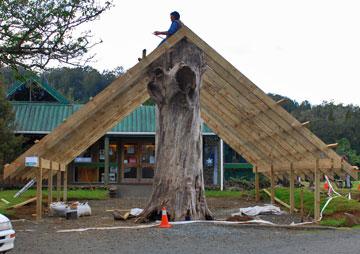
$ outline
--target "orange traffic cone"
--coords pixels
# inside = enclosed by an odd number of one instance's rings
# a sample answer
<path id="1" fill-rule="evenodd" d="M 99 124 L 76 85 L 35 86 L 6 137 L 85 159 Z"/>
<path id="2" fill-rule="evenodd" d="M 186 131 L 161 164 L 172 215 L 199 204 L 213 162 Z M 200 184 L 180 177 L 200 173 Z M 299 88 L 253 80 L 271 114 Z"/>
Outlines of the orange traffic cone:
<path id="1" fill-rule="evenodd" d="M 173 226 L 169 224 L 167 214 L 166 209 L 164 206 L 162 209 L 162 219 L 161 223 L 159 227 L 162 228 L 170 228 Z"/>
<path id="2" fill-rule="evenodd" d="M 324 189 L 324 190 L 328 191 L 329 190 L 329 186 L 328 182 L 325 182 L 323 187 Z"/>

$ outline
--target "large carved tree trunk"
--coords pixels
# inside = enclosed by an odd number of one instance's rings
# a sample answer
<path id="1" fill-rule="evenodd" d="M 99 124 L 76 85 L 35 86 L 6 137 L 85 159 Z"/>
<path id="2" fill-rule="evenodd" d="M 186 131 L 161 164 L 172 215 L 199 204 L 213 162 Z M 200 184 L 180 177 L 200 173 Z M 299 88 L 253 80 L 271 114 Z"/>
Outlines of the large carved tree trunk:
<path id="1" fill-rule="evenodd" d="M 201 219 L 212 219 L 212 215 L 207 206 L 204 190 L 202 155 L 202 139 L 199 96 L 201 80 L 204 65 L 202 52 L 195 46 L 183 39 L 160 59 L 151 65 L 149 70 L 153 76 L 152 80 L 148 85 L 148 92 L 157 105 L 156 155 L 156 171 L 154 179 L 153 190 L 150 200 L 144 211 L 140 216 L 141 220 L 155 218 L 160 214 L 162 206 L 166 206 L 170 220 L 184 220 L 186 215 L 190 215 L 192 220 Z"/>

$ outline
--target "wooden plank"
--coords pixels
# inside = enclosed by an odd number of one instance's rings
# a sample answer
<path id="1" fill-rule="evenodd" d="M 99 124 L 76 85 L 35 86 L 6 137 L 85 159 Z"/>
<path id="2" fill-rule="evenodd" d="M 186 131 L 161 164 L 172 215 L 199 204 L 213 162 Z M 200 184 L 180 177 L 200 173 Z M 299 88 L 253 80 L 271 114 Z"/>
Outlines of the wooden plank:
<path id="1" fill-rule="evenodd" d="M 280 204 L 289 209 L 290 209 L 290 205 L 279 199 L 280 198 L 275 197 L 274 200 L 275 201 Z M 271 194 L 268 190 L 264 189 L 263 190 L 270 198 L 271 196 Z M 298 209 L 294 208 L 294 211 L 297 212 L 298 212 Z"/>
<path id="2" fill-rule="evenodd" d="M 41 220 L 42 216 L 42 178 L 43 178 L 42 174 L 43 168 L 42 170 L 41 159 L 40 161 L 40 166 L 38 170 L 37 168 L 36 184 L 37 182 L 36 193 L 36 200 L 37 198 L 36 205 L 36 219 L 37 221 Z"/>
<path id="3" fill-rule="evenodd" d="M 293 164 L 291 163 L 290 171 L 290 175 L 289 179 L 290 183 L 290 213 L 292 214 L 294 212 L 295 206 L 295 177 L 294 173 Z"/>
<path id="4" fill-rule="evenodd" d="M 233 105 L 227 99 L 230 97 L 218 98 L 216 93 L 211 92 L 208 81 L 204 80 L 203 83 L 201 95 L 201 104 L 202 108 L 207 107 L 209 108 L 209 111 L 213 111 L 222 116 L 223 121 L 225 121 L 235 130 L 237 135 L 245 142 L 244 146 L 245 145 L 253 147 L 255 146 L 259 148 L 264 154 L 271 154 L 273 157 L 277 155 L 281 155 L 283 160 L 288 160 L 288 158 L 292 156 L 289 152 L 289 147 L 285 147 L 278 144 L 275 138 L 269 142 L 259 142 L 253 143 L 252 140 L 256 139 L 258 134 L 257 131 L 259 132 L 264 131 L 259 129 L 256 125 L 249 125 L 245 122 L 241 120 L 242 113 Z M 268 156 L 268 158 L 263 159 L 267 161 L 271 160 Z"/>
<path id="5" fill-rule="evenodd" d="M 54 161 L 51 161 L 51 170 L 54 171 L 59 171 L 59 163 Z"/>
<path id="6" fill-rule="evenodd" d="M 272 147 L 264 147 L 264 144 L 256 144 L 256 145 L 248 143 L 249 144 L 245 145 L 248 138 L 251 134 L 251 130 L 241 129 L 236 122 L 234 115 L 232 119 L 227 115 L 231 115 L 231 111 L 225 107 L 223 107 L 221 102 L 217 101 L 214 104 L 214 100 L 210 101 L 211 96 L 205 92 L 208 90 L 203 90 L 200 100 L 201 102 L 202 110 L 205 110 L 216 113 L 211 115 L 218 118 L 221 116 L 221 121 L 219 118 L 219 122 L 222 122 L 229 126 L 229 132 L 233 137 L 238 137 L 241 141 L 243 146 L 245 146 L 260 158 L 265 161 L 269 161 L 272 159 L 267 155 L 272 152 Z M 262 150 L 259 150 L 261 146 Z"/>
<path id="7" fill-rule="evenodd" d="M 281 99 L 277 101 L 276 100 L 276 104 L 281 105 L 281 106 L 287 103 L 289 100 L 288 98 L 283 98 Z"/>
<path id="8" fill-rule="evenodd" d="M 56 176 L 57 182 L 57 201 L 59 202 L 61 199 L 61 174 L 62 174 L 60 170 L 58 170 L 57 173 L 57 178 Z"/>
<path id="9" fill-rule="evenodd" d="M 48 172 L 48 200 L 47 204 L 49 208 L 51 203 L 52 203 L 53 199 L 52 190 L 53 192 L 53 176 L 54 172 L 51 168 Z M 53 163 L 52 161 L 51 165 Z M 51 167 L 52 169 L 52 166 Z"/>
<path id="10" fill-rule="evenodd" d="M 66 202 L 67 202 L 67 196 L 68 180 L 68 171 L 65 169 L 63 172 L 63 201 Z"/>
<path id="11" fill-rule="evenodd" d="M 275 204 L 275 185 L 274 172 L 274 168 L 272 164 L 271 167 L 270 175 L 271 187 L 271 204 Z"/>
<path id="12" fill-rule="evenodd" d="M 327 147 L 332 149 L 337 147 L 338 145 L 338 143 L 334 143 L 332 144 L 327 144 Z"/>
<path id="13" fill-rule="evenodd" d="M 255 167 L 255 201 L 258 202 L 260 201 L 260 186 L 259 175 L 258 170 L 256 165 Z"/>
<path id="14" fill-rule="evenodd" d="M 260 159 L 257 154 L 251 151 L 246 147 L 241 145 L 243 142 L 237 138 L 233 139 L 234 135 L 229 135 L 230 128 L 227 128 L 227 125 L 219 120 L 217 115 L 212 112 L 206 109 L 204 106 L 201 110 L 201 115 L 205 123 L 220 137 L 236 151 L 244 156 L 245 159 L 252 164 L 256 164 L 255 162 Z"/>
<path id="15" fill-rule="evenodd" d="M 65 170 L 66 172 L 66 165 L 64 164 L 60 164 L 60 171 L 64 172 Z"/>
<path id="16" fill-rule="evenodd" d="M 248 100 L 247 98 L 243 96 L 226 81 L 223 79 L 210 68 L 208 68 L 204 76 L 204 80 L 202 88 L 202 95 L 204 94 L 204 90 L 209 89 L 215 90 L 211 95 L 213 99 L 217 99 L 217 102 L 229 102 L 223 106 L 229 107 L 229 103 L 232 104 L 231 112 L 236 112 L 240 123 L 239 125 L 251 130 L 256 136 L 251 138 L 249 142 L 256 143 L 261 143 L 265 142 L 271 144 L 275 144 L 279 146 L 279 148 L 286 151 L 286 156 L 291 156 L 303 153 L 295 148 L 295 140 L 292 136 L 280 129 L 275 125 L 264 115 L 260 114 Z M 254 119 L 254 115 L 263 116 L 256 119 Z M 300 159 L 298 156 L 296 160 Z M 284 142 L 285 138 L 287 142 Z"/>
<path id="17" fill-rule="evenodd" d="M 315 221 L 318 221 L 320 218 L 320 175 L 319 166 L 319 162 L 320 161 L 316 160 L 316 165 L 314 171 L 314 182 L 315 186 L 314 199 L 314 213 Z"/>
<path id="18" fill-rule="evenodd" d="M 104 165 L 104 185 L 107 186 L 109 185 L 109 153 L 109 137 L 107 136 L 105 136 L 104 145 L 105 162 Z"/>
<path id="19" fill-rule="evenodd" d="M 234 77 L 239 83 L 240 81 L 242 87 L 246 88 L 249 92 L 249 98 L 256 98 L 262 101 L 258 103 L 256 102 L 257 106 L 266 105 L 265 109 L 268 108 L 274 109 L 267 114 L 275 120 L 281 124 L 293 126 L 299 122 L 281 107 L 275 107 L 273 100 L 270 98 L 234 67 L 219 54 L 188 28 L 186 26 L 186 36 L 189 40 L 195 44 L 201 49 L 225 70 L 227 70 L 227 74 L 221 75 L 224 77 Z M 304 141 L 308 142 L 309 147 L 313 146 L 320 151 L 326 156 L 333 158 L 339 158 L 339 156 L 330 149 L 328 149 L 324 143 L 306 128 L 295 128 L 298 130 L 293 132 L 298 135 L 300 141 Z M 349 164 L 344 167 L 344 170 L 353 176 L 357 178 L 357 176 L 352 170 Z M 318 157 L 322 156 L 320 153 Z"/>
<path id="20" fill-rule="evenodd" d="M 13 208 L 16 209 L 26 205 L 30 203 L 34 202 L 38 200 L 38 197 L 37 196 L 32 198 L 26 200 L 26 201 L 20 203 L 12 206 L 9 208 Z"/>
<path id="21" fill-rule="evenodd" d="M 50 160 L 44 159 L 45 158 L 40 158 L 42 167 L 44 169 L 50 169 L 51 165 Z"/>

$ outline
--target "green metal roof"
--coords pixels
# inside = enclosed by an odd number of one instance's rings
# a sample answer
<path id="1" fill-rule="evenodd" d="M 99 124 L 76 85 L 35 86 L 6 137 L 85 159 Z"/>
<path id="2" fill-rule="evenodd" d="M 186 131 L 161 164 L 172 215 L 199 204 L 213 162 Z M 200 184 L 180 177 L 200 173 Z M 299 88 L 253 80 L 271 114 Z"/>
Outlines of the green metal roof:
<path id="1" fill-rule="evenodd" d="M 7 97 L 9 97 L 15 93 L 21 86 L 25 85 L 26 82 L 31 81 L 34 83 L 35 83 L 42 88 L 47 92 L 56 100 L 60 103 L 65 104 L 69 104 L 70 102 L 62 95 L 55 89 L 46 82 L 45 81 L 41 81 L 38 77 L 34 76 L 33 76 L 24 81 L 18 81 L 16 82 L 8 89 L 6 98 Z"/>
<path id="2" fill-rule="evenodd" d="M 12 101 L 13 108 L 15 112 L 16 132 L 21 133 L 49 133 L 82 106 L 82 104 L 70 104 L 48 103 L 22 102 L 18 102 Z M 110 134 L 155 134 L 155 106 L 140 106 L 116 125 L 113 129 L 108 132 Z M 204 123 L 203 132 L 205 134 L 214 134 Z"/>

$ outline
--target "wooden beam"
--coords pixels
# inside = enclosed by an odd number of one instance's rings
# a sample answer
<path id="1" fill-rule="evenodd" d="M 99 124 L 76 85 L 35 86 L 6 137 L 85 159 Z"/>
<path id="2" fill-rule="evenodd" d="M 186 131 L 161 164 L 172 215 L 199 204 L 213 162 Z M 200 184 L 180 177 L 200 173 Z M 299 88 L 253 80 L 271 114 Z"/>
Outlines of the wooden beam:
<path id="1" fill-rule="evenodd" d="M 68 180 L 68 170 L 66 170 L 67 166 L 66 166 L 65 170 L 63 172 L 63 201 L 66 202 L 67 202 L 67 196 Z"/>
<path id="2" fill-rule="evenodd" d="M 57 201 L 59 202 L 61 199 L 61 174 L 62 174 L 60 170 L 58 170 L 57 173 L 57 178 L 56 176 L 57 182 Z"/>
<path id="3" fill-rule="evenodd" d="M 294 173 L 293 164 L 291 163 L 290 171 L 290 175 L 289 179 L 290 183 L 290 212 L 291 214 L 294 213 L 295 205 L 295 185 L 294 180 L 295 182 L 295 177 Z"/>
<path id="4" fill-rule="evenodd" d="M 53 172 L 54 172 L 52 168 L 53 168 L 51 165 L 51 169 L 48 170 L 48 200 L 47 204 L 49 208 L 51 203 L 52 203 L 53 199 L 53 193 L 52 195 L 53 187 Z M 53 164 L 53 162 L 50 163 Z"/>
<path id="5" fill-rule="evenodd" d="M 37 196 L 26 200 L 25 201 L 12 206 L 9 208 L 13 208 L 16 209 L 28 204 L 36 201 L 36 202 L 38 201 L 38 197 Z"/>
<path id="6" fill-rule="evenodd" d="M 314 215 L 315 221 L 318 221 L 320 218 L 320 177 L 319 164 L 319 160 L 316 160 L 316 164 L 314 172 L 314 183 L 315 187 L 314 196 Z"/>
<path id="7" fill-rule="evenodd" d="M 234 106 L 234 101 L 229 101 L 230 96 L 219 97 L 219 96 L 211 87 L 210 83 L 204 78 L 201 95 L 201 106 L 203 110 L 205 108 L 210 111 L 214 112 L 222 118 L 223 122 L 226 122 L 236 132 L 236 136 L 240 137 L 243 142 L 243 146 L 256 147 L 264 154 L 272 154 L 272 157 L 279 157 L 279 160 L 285 160 L 289 161 L 289 159 L 294 158 L 295 161 L 301 157 L 292 157 L 294 153 L 298 152 L 290 147 L 283 139 L 270 134 L 266 137 L 270 139 L 260 142 L 256 142 L 260 135 L 267 129 L 266 125 L 258 126 L 258 124 L 252 124 L 245 121 L 241 120 L 243 114 L 239 108 Z M 212 75 L 212 71 L 208 68 L 207 75 Z M 272 159 L 268 157 L 263 160 L 268 161 Z"/>
<path id="8" fill-rule="evenodd" d="M 258 170 L 256 165 L 255 167 L 255 201 L 258 202 L 260 201 L 260 186 L 259 175 Z"/>
<path id="9" fill-rule="evenodd" d="M 270 177 L 272 178 L 270 178 L 271 184 L 271 204 L 275 204 L 275 186 L 274 171 L 273 165 L 271 165 Z"/>
<path id="10" fill-rule="evenodd" d="M 37 221 L 41 220 L 42 216 L 42 181 L 43 175 L 42 177 L 43 168 L 42 170 L 41 159 L 39 163 L 40 164 L 38 170 L 37 168 L 36 184 L 37 182 L 36 193 L 36 200 L 37 198 L 36 205 L 36 219 Z"/>
<path id="11" fill-rule="evenodd" d="M 287 98 L 283 98 L 281 99 L 277 101 L 276 100 L 276 104 L 281 106 L 285 104 L 285 103 L 289 101 L 289 99 Z"/>
<path id="12" fill-rule="evenodd" d="M 275 201 L 285 207 L 289 209 L 290 209 L 290 205 L 279 199 L 280 198 L 275 197 L 274 200 Z M 271 194 L 268 190 L 264 189 L 263 190 L 270 198 L 271 196 Z M 295 208 L 294 211 L 298 212 L 298 209 Z"/>
<path id="13" fill-rule="evenodd" d="M 251 133 L 256 134 L 252 139 L 251 136 L 248 138 L 251 142 L 256 144 L 265 142 L 269 144 L 276 144 L 279 148 L 283 148 L 287 157 L 292 156 L 292 154 L 302 154 L 307 151 L 303 146 L 299 146 L 295 138 L 287 132 L 292 132 L 293 128 L 288 126 L 288 130 L 282 128 L 264 113 L 255 108 L 255 106 L 244 96 L 227 81 L 220 77 L 221 76 L 209 67 L 203 76 L 202 96 L 204 95 L 205 91 L 211 94 L 210 97 L 209 102 L 217 101 L 217 103 L 224 104 L 224 108 L 228 108 L 232 112 L 236 112 L 236 118 L 239 122 L 237 125 L 247 130 L 251 129 Z"/>
<path id="14" fill-rule="evenodd" d="M 334 143 L 332 144 L 327 144 L 327 147 L 332 149 L 337 147 L 338 145 L 338 143 Z"/>
<path id="15" fill-rule="evenodd" d="M 104 153 L 105 157 L 104 168 L 104 185 L 107 186 L 109 185 L 109 137 L 107 136 L 105 136 L 104 141 Z"/>
<path id="16" fill-rule="evenodd" d="M 303 127 L 307 127 L 310 123 L 310 121 L 306 121 L 306 122 L 301 123 L 302 128 Z"/>

